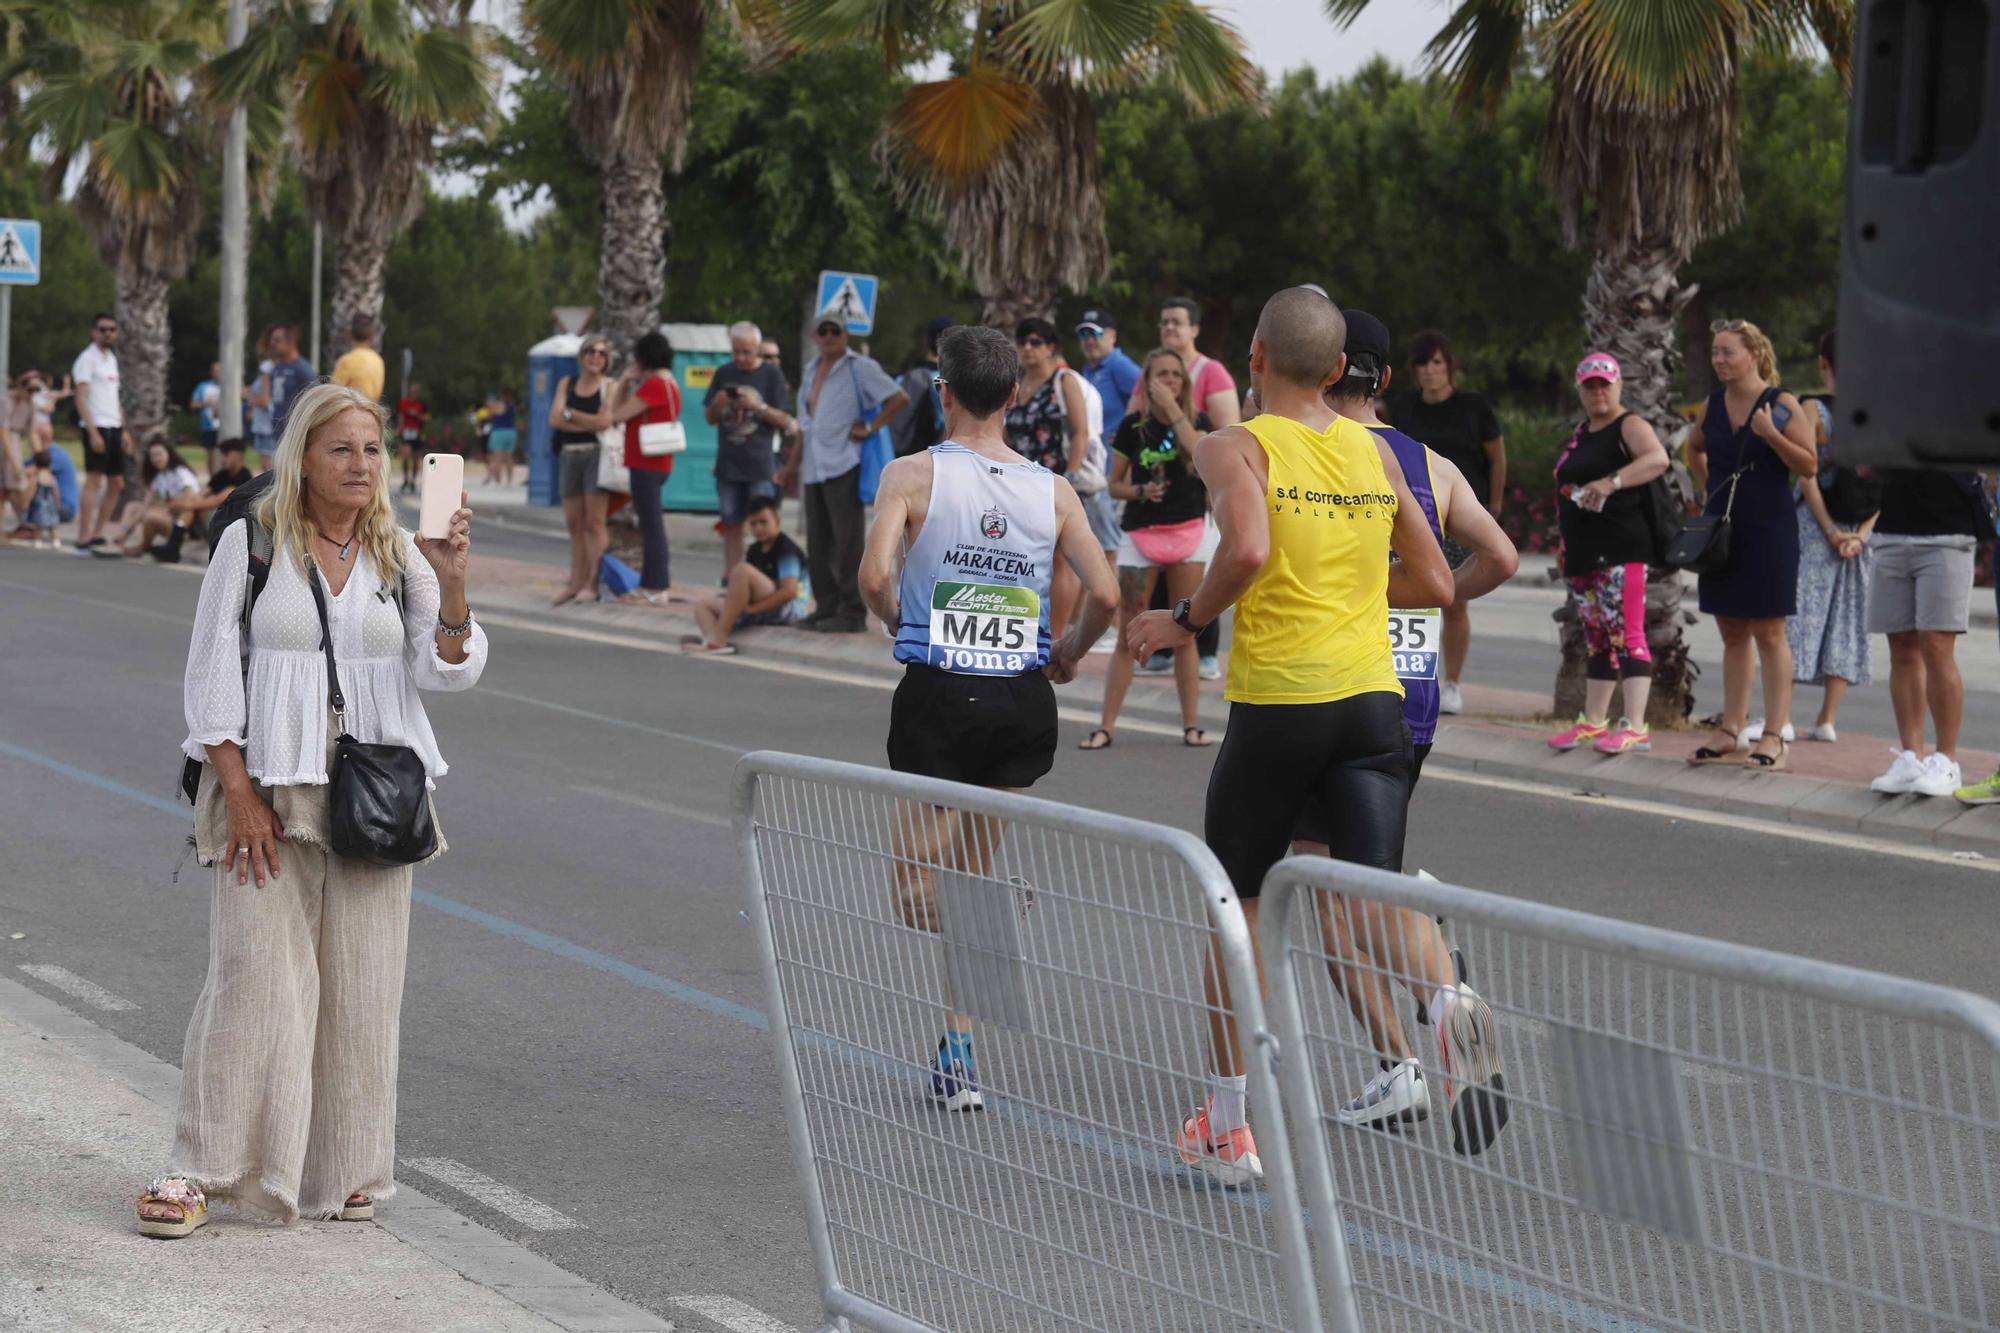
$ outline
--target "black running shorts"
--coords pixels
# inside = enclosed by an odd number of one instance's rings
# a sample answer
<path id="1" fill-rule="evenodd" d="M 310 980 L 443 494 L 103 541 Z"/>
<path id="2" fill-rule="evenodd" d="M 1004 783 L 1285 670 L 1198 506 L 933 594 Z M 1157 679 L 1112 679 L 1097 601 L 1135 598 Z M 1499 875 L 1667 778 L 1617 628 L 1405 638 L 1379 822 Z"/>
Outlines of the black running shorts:
<path id="1" fill-rule="evenodd" d="M 1309 802 L 1293 834 L 1294 842 L 1326 843 L 1328 830 L 1333 822 L 1327 811 L 1316 801 Z M 1409 788 L 1412 798 L 1424 764 L 1433 747 L 1431 742 L 1412 747 Z"/>
<path id="2" fill-rule="evenodd" d="M 125 458 L 122 427 L 99 427 L 99 434 L 104 446 L 101 452 L 93 450 L 89 447 L 87 432 L 85 436 L 84 461 L 85 474 L 94 473 L 121 478 L 125 471 Z"/>
<path id="3" fill-rule="evenodd" d="M 891 769 L 989 788 L 1027 788 L 1052 769 L 1057 746 L 1056 703 L 1051 683 L 1040 669 L 1010 678 L 945 673 L 925 665 L 907 664 L 905 676 L 894 695 L 887 749 Z"/>
<path id="4" fill-rule="evenodd" d="M 1204 836 L 1242 899 L 1258 897 L 1267 871 L 1285 856 L 1308 808 L 1316 805 L 1332 814 L 1323 838 L 1333 858 L 1400 872 L 1411 774 L 1410 739 L 1399 694 L 1375 691 L 1328 703 L 1295 705 L 1233 704 L 1207 791 Z"/>

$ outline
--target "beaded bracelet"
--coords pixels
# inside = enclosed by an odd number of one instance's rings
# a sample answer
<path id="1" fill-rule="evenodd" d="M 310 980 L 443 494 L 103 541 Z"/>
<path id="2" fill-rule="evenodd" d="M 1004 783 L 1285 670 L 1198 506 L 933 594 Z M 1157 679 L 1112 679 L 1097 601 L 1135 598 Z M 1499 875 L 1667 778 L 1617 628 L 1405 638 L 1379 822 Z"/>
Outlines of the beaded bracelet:
<path id="1" fill-rule="evenodd" d="M 455 626 L 447 624 L 440 617 L 437 624 L 438 631 L 446 636 L 455 638 L 464 637 L 469 634 L 473 624 L 473 619 L 471 609 L 468 604 L 468 612 L 463 622 Z"/>

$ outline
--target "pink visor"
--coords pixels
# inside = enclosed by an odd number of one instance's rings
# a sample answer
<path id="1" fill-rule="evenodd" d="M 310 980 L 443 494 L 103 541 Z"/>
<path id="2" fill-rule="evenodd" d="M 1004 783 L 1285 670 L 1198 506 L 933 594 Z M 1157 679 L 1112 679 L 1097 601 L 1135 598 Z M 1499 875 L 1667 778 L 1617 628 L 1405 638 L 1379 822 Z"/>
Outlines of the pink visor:
<path id="1" fill-rule="evenodd" d="M 1616 358 L 1607 353 L 1592 351 L 1579 362 L 1575 374 L 1575 380 L 1580 385 L 1591 379 L 1601 379 L 1615 384 L 1621 380 L 1620 365 Z"/>

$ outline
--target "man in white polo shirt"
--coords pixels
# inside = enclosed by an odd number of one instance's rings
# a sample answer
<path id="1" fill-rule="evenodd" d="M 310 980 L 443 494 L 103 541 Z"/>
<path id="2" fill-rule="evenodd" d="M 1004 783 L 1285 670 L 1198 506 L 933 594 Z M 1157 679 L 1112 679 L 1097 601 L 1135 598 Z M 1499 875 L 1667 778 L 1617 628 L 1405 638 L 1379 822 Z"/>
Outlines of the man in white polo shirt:
<path id="1" fill-rule="evenodd" d="M 72 371 L 76 405 L 85 436 L 84 482 L 79 505 L 79 526 L 75 550 L 80 553 L 104 544 L 102 529 L 112 516 L 122 492 L 125 462 L 119 368 L 115 350 L 119 328 L 114 316 L 102 313 L 93 317 L 92 341 L 75 360 Z"/>

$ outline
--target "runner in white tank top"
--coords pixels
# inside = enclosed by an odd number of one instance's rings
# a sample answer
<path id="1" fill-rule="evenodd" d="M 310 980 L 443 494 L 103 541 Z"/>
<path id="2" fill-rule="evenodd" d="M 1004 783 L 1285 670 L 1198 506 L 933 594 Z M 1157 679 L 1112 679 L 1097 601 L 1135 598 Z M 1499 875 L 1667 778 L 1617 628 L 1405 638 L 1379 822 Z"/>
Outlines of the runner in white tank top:
<path id="1" fill-rule="evenodd" d="M 1038 465 L 1025 463 L 1005 440 L 1003 414 L 1022 377 L 1015 345 L 995 329 L 968 326 L 952 329 L 940 339 L 937 387 L 946 419 L 946 443 L 888 464 L 882 474 L 858 581 L 869 610 L 897 631 L 895 657 L 906 666 L 892 706 L 888 753 L 892 769 L 991 788 L 1023 790 L 1051 769 L 1058 743 L 1053 685 L 1073 679 L 1077 664 L 1109 626 L 1118 604 L 1118 587 L 1073 487 Z M 942 866 L 983 876 L 1000 831 L 990 822 L 924 803 L 902 803 L 895 824 L 897 906 L 905 925 L 936 931 L 935 870 Z M 982 1101 L 971 1053 L 970 1022 L 944 995 L 945 1030 L 932 1065 L 931 1096 L 949 1111 L 977 1109 Z M 1074 568 L 1086 592 L 1082 614 L 1060 641 L 1049 639 L 1047 601 L 1056 559 Z"/>

